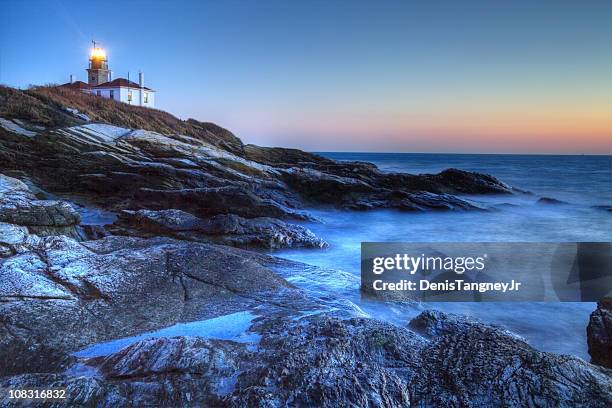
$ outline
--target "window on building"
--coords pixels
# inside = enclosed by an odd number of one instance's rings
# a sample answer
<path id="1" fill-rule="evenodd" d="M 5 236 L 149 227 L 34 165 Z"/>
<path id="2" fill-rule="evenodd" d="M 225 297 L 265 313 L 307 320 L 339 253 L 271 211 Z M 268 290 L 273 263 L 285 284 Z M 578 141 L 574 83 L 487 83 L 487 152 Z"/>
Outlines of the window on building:
<path id="1" fill-rule="evenodd" d="M 128 90 L 127 99 L 128 101 L 132 101 L 132 91 L 130 90 Z"/>
<path id="2" fill-rule="evenodd" d="M 144 94 L 144 103 L 148 103 L 148 94 L 146 91 Z"/>
<path id="3" fill-rule="evenodd" d="M 101 91 L 99 90 L 97 90 L 96 94 L 98 95 L 96 96 L 101 96 Z"/>
<path id="4" fill-rule="evenodd" d="M 114 90 L 110 90 L 110 99 L 114 99 Z"/>

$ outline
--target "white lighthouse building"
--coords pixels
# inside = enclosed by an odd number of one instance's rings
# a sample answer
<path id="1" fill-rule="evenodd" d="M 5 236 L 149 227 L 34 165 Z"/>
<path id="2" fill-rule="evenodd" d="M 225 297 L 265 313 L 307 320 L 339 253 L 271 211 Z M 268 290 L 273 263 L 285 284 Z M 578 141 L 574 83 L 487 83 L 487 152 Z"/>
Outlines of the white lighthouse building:
<path id="1" fill-rule="evenodd" d="M 138 83 L 133 82 L 128 79 L 122 78 L 112 79 L 106 54 L 103 48 L 99 47 L 93 41 L 93 46 L 87 70 L 88 82 L 74 81 L 72 74 L 69 82 L 60 86 L 80 90 L 84 92 L 134 105 L 153 108 L 155 105 L 155 92 L 154 90 L 144 86 L 144 75 L 141 71 L 139 74 Z"/>

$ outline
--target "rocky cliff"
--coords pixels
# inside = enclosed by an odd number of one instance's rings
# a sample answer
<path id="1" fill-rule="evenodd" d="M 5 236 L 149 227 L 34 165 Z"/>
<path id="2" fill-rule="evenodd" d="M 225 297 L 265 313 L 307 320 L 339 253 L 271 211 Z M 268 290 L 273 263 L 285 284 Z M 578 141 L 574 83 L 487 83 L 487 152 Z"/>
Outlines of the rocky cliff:
<path id="1" fill-rule="evenodd" d="M 428 311 L 402 327 L 362 317 L 341 302 L 301 290 L 279 276 L 279 269 L 314 268 L 272 257 L 251 249 L 287 247 L 324 248 L 325 242 L 296 221 L 313 219 L 308 209 L 324 205 L 349 210 L 389 208 L 405 211 L 485 211 L 460 196 L 464 194 L 511 194 L 515 190 L 491 176 L 450 169 L 435 175 L 388 174 L 365 162 L 340 163 L 301 151 L 245 145 L 228 131 L 210 123 L 182 121 L 164 112 L 130 106 L 68 90 L 41 88 L 24 91 L 0 87 L 0 388 L 67 387 L 68 401 L 47 401 L 44 406 L 224 406 L 233 407 L 330 406 L 513 406 L 611 406 L 612 387 L 611 371 L 572 357 L 539 352 L 511 333 L 461 317 Z M 146 336 L 98 355 L 86 352 L 89 346 L 191 322 L 246 312 L 252 317 L 238 336 Z M 115 215 L 105 226 L 86 224 L 76 210 L 88 204 Z M 3 394 L 0 406 L 13 404 Z"/>

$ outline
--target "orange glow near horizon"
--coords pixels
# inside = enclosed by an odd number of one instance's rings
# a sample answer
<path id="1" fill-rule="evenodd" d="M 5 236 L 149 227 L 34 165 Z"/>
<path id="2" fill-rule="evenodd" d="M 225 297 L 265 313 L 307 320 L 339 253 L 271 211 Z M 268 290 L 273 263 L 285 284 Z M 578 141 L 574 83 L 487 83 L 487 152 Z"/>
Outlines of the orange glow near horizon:
<path id="1" fill-rule="evenodd" d="M 346 150 L 347 140 L 354 148 L 349 150 L 378 151 L 443 151 L 505 152 L 526 153 L 542 152 L 559 153 L 612 154 L 612 111 L 585 106 L 581 109 L 551 109 L 541 112 L 530 110 L 528 106 L 504 110 L 486 109 L 469 111 L 407 113 L 386 111 L 353 113 L 348 111 L 340 112 L 309 112 L 298 117 L 283 115 L 283 126 L 281 130 L 269 128 L 265 122 L 253 116 L 253 121 L 258 122 L 257 132 L 262 134 L 295 135 L 308 135 L 308 139 L 297 138 L 295 146 L 310 149 L 310 145 L 324 151 Z"/>

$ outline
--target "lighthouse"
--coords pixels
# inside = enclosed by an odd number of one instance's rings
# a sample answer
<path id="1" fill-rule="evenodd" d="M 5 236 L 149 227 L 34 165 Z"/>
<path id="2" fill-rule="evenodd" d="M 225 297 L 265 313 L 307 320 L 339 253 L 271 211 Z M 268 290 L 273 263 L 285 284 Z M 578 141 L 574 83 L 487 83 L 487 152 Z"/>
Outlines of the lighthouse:
<path id="1" fill-rule="evenodd" d="M 69 88 L 92 94 L 132 105 L 153 108 L 155 107 L 155 90 L 149 88 L 144 85 L 144 73 L 139 71 L 139 82 L 137 83 L 129 80 L 129 72 L 128 79 L 122 78 L 117 78 L 111 81 L 111 72 L 109 68 L 106 52 L 98 43 L 92 40 L 93 46 L 90 55 L 88 68 L 86 69 L 88 77 L 88 82 L 74 81 L 73 75 L 70 75 L 70 82 L 59 86 Z"/>
<path id="2" fill-rule="evenodd" d="M 91 86 L 96 86 L 110 81 L 110 71 L 108 68 L 108 63 L 105 50 L 97 45 L 95 41 L 92 41 L 93 45 L 89 61 L 89 68 L 87 69 L 88 77 L 88 84 Z"/>

